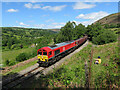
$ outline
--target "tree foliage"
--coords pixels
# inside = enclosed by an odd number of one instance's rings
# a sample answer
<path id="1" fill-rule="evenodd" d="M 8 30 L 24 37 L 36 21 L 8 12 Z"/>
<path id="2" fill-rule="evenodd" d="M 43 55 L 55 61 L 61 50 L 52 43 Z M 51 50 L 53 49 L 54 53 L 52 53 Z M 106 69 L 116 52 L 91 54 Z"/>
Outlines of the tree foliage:
<path id="1" fill-rule="evenodd" d="M 115 34 L 112 30 L 105 29 L 101 24 L 97 23 L 96 24 L 88 25 L 87 28 L 87 35 L 89 36 L 90 40 L 91 41 L 95 44 L 100 45 L 108 43 L 113 42 L 117 40 L 117 38 Z"/>
<path id="2" fill-rule="evenodd" d="M 106 30 L 104 31 L 96 37 L 93 38 L 93 43 L 96 43 L 94 44 L 100 45 L 108 43 L 113 42 L 117 40 L 117 38 L 113 31 L 109 30 Z"/>
<path id="3" fill-rule="evenodd" d="M 28 58 L 26 53 L 21 53 L 16 57 L 16 61 L 20 62 L 26 60 Z"/>
<path id="4" fill-rule="evenodd" d="M 18 49 L 28 47 L 33 44 L 38 43 L 39 43 L 40 39 L 45 39 L 42 37 L 46 37 L 46 38 L 52 35 L 53 37 L 54 35 L 54 34 L 58 33 L 50 30 L 39 29 L 25 28 L 17 28 L 13 27 L 15 28 L 11 27 L 3 27 L 2 30 L 2 46 L 3 50 L 7 48 L 8 50 L 11 49 Z"/>
<path id="5" fill-rule="evenodd" d="M 90 38 L 91 42 L 94 36 L 95 37 L 96 37 L 102 32 L 103 28 L 99 23 L 95 23 L 97 24 L 88 25 L 87 28 L 87 34 Z"/>
<path id="6" fill-rule="evenodd" d="M 77 39 L 81 37 L 85 34 L 86 30 L 85 26 L 81 24 L 77 25 L 76 24 L 75 22 L 69 22 L 71 21 L 67 22 L 65 26 L 61 28 L 59 33 L 58 33 L 54 39 L 54 42 L 57 43 L 64 42 L 65 41 L 69 41 Z"/>

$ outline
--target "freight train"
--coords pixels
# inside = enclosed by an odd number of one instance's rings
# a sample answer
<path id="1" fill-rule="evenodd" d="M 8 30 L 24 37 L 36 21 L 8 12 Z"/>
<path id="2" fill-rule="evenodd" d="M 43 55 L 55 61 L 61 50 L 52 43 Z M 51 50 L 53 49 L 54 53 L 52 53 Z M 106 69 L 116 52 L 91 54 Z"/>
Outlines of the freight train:
<path id="1" fill-rule="evenodd" d="M 68 54 L 73 51 L 81 45 L 87 40 L 88 36 L 86 34 L 85 36 L 81 38 L 76 40 L 68 41 L 60 43 L 46 47 L 43 47 L 37 50 L 37 52 L 38 62 L 36 62 L 40 65 L 38 66 L 49 66 L 49 64 L 50 64 L 59 60 L 59 59 L 67 54 Z"/>

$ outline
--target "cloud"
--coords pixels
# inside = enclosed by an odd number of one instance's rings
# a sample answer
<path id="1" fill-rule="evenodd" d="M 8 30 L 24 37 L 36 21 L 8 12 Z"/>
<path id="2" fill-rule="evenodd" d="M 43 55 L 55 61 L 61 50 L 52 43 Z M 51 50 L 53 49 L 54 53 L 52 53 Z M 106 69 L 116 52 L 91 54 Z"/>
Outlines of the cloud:
<path id="1" fill-rule="evenodd" d="M 41 8 L 39 4 L 36 4 L 32 7 L 35 8 Z"/>
<path id="2" fill-rule="evenodd" d="M 67 23 L 62 23 L 64 22 L 60 23 L 51 23 L 54 25 L 65 25 Z"/>
<path id="3" fill-rule="evenodd" d="M 66 5 L 56 6 L 45 6 L 41 7 L 40 4 L 36 4 L 28 3 L 24 5 L 26 8 L 36 9 L 39 8 L 45 10 L 57 11 L 61 11 L 62 9 L 66 7 Z"/>
<path id="4" fill-rule="evenodd" d="M 73 7 L 73 9 L 85 9 L 92 8 L 96 6 L 95 4 L 88 4 L 81 2 L 77 2 Z"/>
<path id="5" fill-rule="evenodd" d="M 36 3 L 36 0 L 30 0 L 31 3 Z"/>
<path id="6" fill-rule="evenodd" d="M 34 27 L 44 28 L 45 26 L 45 24 L 35 24 Z"/>
<path id="7" fill-rule="evenodd" d="M 102 11 L 98 11 L 100 12 L 95 12 L 87 14 L 81 14 L 76 17 L 78 19 L 86 19 L 88 21 L 84 21 L 80 22 L 76 21 L 77 23 L 81 23 L 86 26 L 91 24 L 100 19 L 108 15 L 109 15 L 109 13 Z"/>
<path id="8" fill-rule="evenodd" d="M 95 12 L 87 14 L 81 14 L 76 17 L 77 19 L 81 19 L 79 18 L 84 19 L 85 19 L 98 20 L 108 15 L 109 15 L 109 13 L 102 11 L 98 11 L 100 12 Z"/>
<path id="9" fill-rule="evenodd" d="M 16 9 L 8 9 L 7 12 L 18 12 L 18 10 Z"/>
<path id="10" fill-rule="evenodd" d="M 32 8 L 34 6 L 30 3 L 23 5 L 27 8 Z"/>
<path id="11" fill-rule="evenodd" d="M 64 7 L 65 9 L 66 5 L 63 5 L 59 6 L 52 6 L 54 7 L 50 6 L 45 6 L 41 8 L 45 10 L 46 8 L 46 10 L 57 11 L 61 11 Z"/>
<path id="12" fill-rule="evenodd" d="M 63 27 L 65 24 L 66 23 L 60 22 L 62 23 L 58 23 L 46 24 L 37 24 L 33 25 L 34 28 L 38 28 L 49 29 L 55 29 Z"/>
<path id="13" fill-rule="evenodd" d="M 72 20 L 77 24 L 75 25 L 77 25 L 81 23 L 82 24 L 86 26 L 92 24 L 94 22 L 92 20 L 84 21 L 79 22 L 81 21 Z"/>
<path id="14" fill-rule="evenodd" d="M 31 26 L 26 24 L 25 24 L 22 22 L 20 22 L 19 25 L 24 26 Z"/>
<path id="15" fill-rule="evenodd" d="M 93 20 L 89 20 L 87 21 L 80 21 L 82 22 L 78 21 L 74 21 L 77 25 L 81 23 L 81 24 L 86 25 L 84 26 L 90 25 L 95 21 Z"/>
<path id="16" fill-rule="evenodd" d="M 56 25 L 58 26 L 54 26 L 53 29 L 55 29 L 63 27 L 62 25 Z"/>

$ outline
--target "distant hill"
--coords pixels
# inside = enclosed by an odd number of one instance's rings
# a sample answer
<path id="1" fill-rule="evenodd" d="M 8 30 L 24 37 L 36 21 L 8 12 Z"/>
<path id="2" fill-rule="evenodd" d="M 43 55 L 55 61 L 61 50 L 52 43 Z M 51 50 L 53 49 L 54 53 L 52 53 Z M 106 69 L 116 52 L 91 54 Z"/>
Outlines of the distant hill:
<path id="1" fill-rule="evenodd" d="M 49 30 L 57 32 L 61 30 L 59 29 L 46 29 Z"/>
<path id="2" fill-rule="evenodd" d="M 2 27 L 3 28 L 7 28 L 8 29 L 9 28 L 11 31 L 11 29 L 14 30 L 45 30 L 56 31 L 54 32 L 59 31 L 61 30 L 59 29 L 47 29 L 35 28 L 31 28 L 19 27 Z"/>
<path id="3" fill-rule="evenodd" d="M 120 24 L 120 13 L 113 13 L 115 14 L 111 14 L 93 23 L 94 24 L 98 23 L 105 24 Z"/>

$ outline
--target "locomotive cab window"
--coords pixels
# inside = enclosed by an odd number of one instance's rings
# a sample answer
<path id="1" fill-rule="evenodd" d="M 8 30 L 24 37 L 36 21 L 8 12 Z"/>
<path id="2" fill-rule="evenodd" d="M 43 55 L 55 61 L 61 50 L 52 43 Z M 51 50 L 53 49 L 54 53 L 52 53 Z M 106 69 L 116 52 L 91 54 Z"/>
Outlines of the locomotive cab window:
<path id="1" fill-rule="evenodd" d="M 39 50 L 38 55 L 42 55 L 42 51 L 41 53 Z"/>
<path id="2" fill-rule="evenodd" d="M 49 56 L 52 55 L 52 52 L 49 52 Z"/>
<path id="3" fill-rule="evenodd" d="M 59 49 L 55 51 L 55 55 L 59 54 L 60 53 L 60 49 Z"/>
<path id="4" fill-rule="evenodd" d="M 43 55 L 47 55 L 47 52 L 43 52 Z"/>

